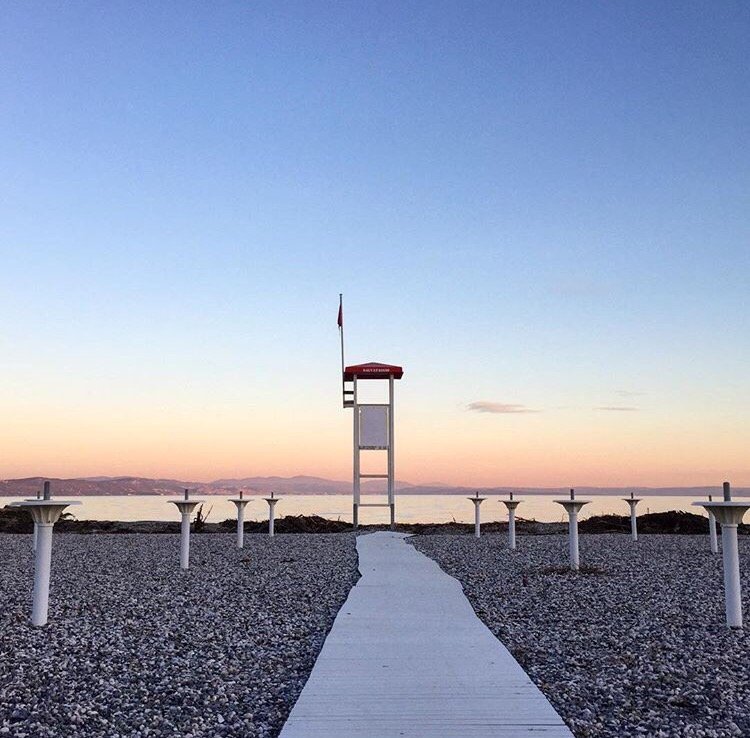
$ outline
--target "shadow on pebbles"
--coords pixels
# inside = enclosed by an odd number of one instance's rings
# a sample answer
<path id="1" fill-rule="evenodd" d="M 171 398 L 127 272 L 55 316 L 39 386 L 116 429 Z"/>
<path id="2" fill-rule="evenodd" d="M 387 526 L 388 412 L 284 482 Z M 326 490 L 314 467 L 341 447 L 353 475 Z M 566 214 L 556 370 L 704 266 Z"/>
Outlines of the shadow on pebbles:
<path id="1" fill-rule="evenodd" d="M 709 553 L 707 536 L 647 535 L 634 544 L 627 535 L 581 535 L 581 564 L 587 568 L 577 575 L 567 570 L 567 536 L 539 536 L 518 539 L 518 551 L 510 552 L 504 535 L 487 535 L 478 540 L 468 536 L 424 536 L 411 539 L 417 549 L 436 560 L 445 571 L 458 579 L 479 617 L 516 657 L 578 738 L 627 738 L 635 735 L 668 738 L 750 736 L 750 636 L 747 631 L 730 631 L 725 624 L 721 557 Z M 750 540 L 742 536 L 740 543 L 743 596 L 746 618 L 750 601 Z"/>
<path id="2" fill-rule="evenodd" d="M 49 625 L 41 629 L 29 626 L 33 565 L 29 535 L 0 535 L 0 734 L 18 738 L 64 737 L 219 736 L 276 736 L 307 679 L 335 616 L 358 577 L 354 537 L 350 534 L 322 535 L 245 535 L 246 547 L 241 551 L 235 548 L 233 535 L 192 536 L 191 571 L 179 571 L 179 535 L 77 535 L 55 534 Z"/>

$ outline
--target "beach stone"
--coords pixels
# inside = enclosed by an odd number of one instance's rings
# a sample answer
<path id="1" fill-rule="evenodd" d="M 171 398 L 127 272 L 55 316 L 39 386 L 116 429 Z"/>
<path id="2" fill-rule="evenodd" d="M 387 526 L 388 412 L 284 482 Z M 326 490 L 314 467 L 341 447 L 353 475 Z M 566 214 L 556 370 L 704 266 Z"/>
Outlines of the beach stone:
<path id="1" fill-rule="evenodd" d="M 353 534 L 245 535 L 245 549 L 237 550 L 233 533 L 192 536 L 190 571 L 179 570 L 179 536 L 170 534 L 54 534 L 49 624 L 40 630 L 28 624 L 34 568 L 29 535 L 0 534 L 0 634 L 0 735 L 66 738 L 131 738 L 141 736 L 248 737 L 277 735 L 307 678 L 336 615 L 359 575 Z"/>
<path id="2" fill-rule="evenodd" d="M 721 557 L 710 554 L 706 535 L 641 535 L 635 545 L 626 534 L 580 535 L 581 573 L 567 570 L 567 535 L 519 536 L 517 551 L 508 550 L 506 535 L 488 534 L 477 540 L 468 536 L 426 535 L 408 539 L 459 581 L 478 615 L 510 650 L 577 736 L 592 738 L 630 738 L 634 736 L 661 736 L 672 738 L 750 736 L 750 628 L 737 632 L 726 628 Z M 750 617 L 750 540 L 740 536 L 742 589 L 746 618 Z"/>

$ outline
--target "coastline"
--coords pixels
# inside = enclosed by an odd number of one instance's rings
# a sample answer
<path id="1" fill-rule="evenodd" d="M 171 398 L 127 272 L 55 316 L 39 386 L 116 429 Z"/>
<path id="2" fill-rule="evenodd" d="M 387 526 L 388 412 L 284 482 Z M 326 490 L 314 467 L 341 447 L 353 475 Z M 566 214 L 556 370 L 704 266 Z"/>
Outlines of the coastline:
<path id="1" fill-rule="evenodd" d="M 116 521 L 80 520 L 64 518 L 55 525 L 55 533 L 100 534 L 177 534 L 181 530 L 179 521 Z M 708 535 L 708 520 L 705 516 L 681 511 L 670 511 L 663 513 L 646 513 L 638 517 L 639 535 L 667 534 L 672 535 Z M 275 519 L 275 530 L 279 533 L 302 534 L 341 533 L 354 530 L 349 522 L 313 515 L 288 515 Z M 471 535 L 474 530 L 473 524 L 458 522 L 426 522 L 422 523 L 398 523 L 395 530 L 416 535 Z M 630 534 L 630 516 L 601 515 L 587 518 L 579 522 L 580 534 Z M 0 507 L 0 533 L 29 534 L 34 531 L 29 513 L 18 508 Z M 566 534 L 568 530 L 567 522 L 543 522 L 516 517 L 516 534 L 533 536 Z M 236 519 L 229 518 L 219 522 L 192 522 L 192 532 L 200 535 L 230 533 L 236 531 Z M 268 524 L 267 520 L 245 521 L 244 529 L 246 534 L 267 534 Z M 503 521 L 488 521 L 482 524 L 482 531 L 487 534 L 508 532 L 508 523 Z M 364 532 L 388 529 L 385 524 L 362 524 L 358 530 Z M 739 535 L 750 535 L 750 525 L 744 524 L 738 527 Z"/>

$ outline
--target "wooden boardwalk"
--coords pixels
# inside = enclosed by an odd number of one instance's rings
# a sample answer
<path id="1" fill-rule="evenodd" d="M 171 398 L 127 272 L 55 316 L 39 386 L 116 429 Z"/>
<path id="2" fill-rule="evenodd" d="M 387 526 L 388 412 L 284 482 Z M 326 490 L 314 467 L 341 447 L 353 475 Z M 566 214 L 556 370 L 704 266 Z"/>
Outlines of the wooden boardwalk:
<path id="1" fill-rule="evenodd" d="M 404 534 L 381 532 L 357 537 L 361 577 L 338 614 L 312 672 L 281 733 L 280 738 L 500 738 L 535 736 L 542 738 L 572 738 L 572 733 L 511 655 L 476 616 L 457 581 L 443 572 L 436 563 L 406 543 Z"/>

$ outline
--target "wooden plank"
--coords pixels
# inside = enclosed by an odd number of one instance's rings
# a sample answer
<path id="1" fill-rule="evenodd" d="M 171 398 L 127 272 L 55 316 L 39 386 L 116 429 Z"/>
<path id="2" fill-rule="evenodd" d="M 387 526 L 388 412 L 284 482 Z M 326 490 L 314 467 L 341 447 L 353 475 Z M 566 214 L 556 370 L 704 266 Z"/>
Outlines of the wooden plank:
<path id="1" fill-rule="evenodd" d="M 404 542 L 405 534 L 382 532 L 357 537 L 361 577 L 338 614 L 310 676 L 279 737 L 285 738 L 507 738 L 531 735 L 546 738 L 572 738 L 572 733 L 508 651 L 477 618 L 457 581 L 440 570 L 436 563 Z"/>

